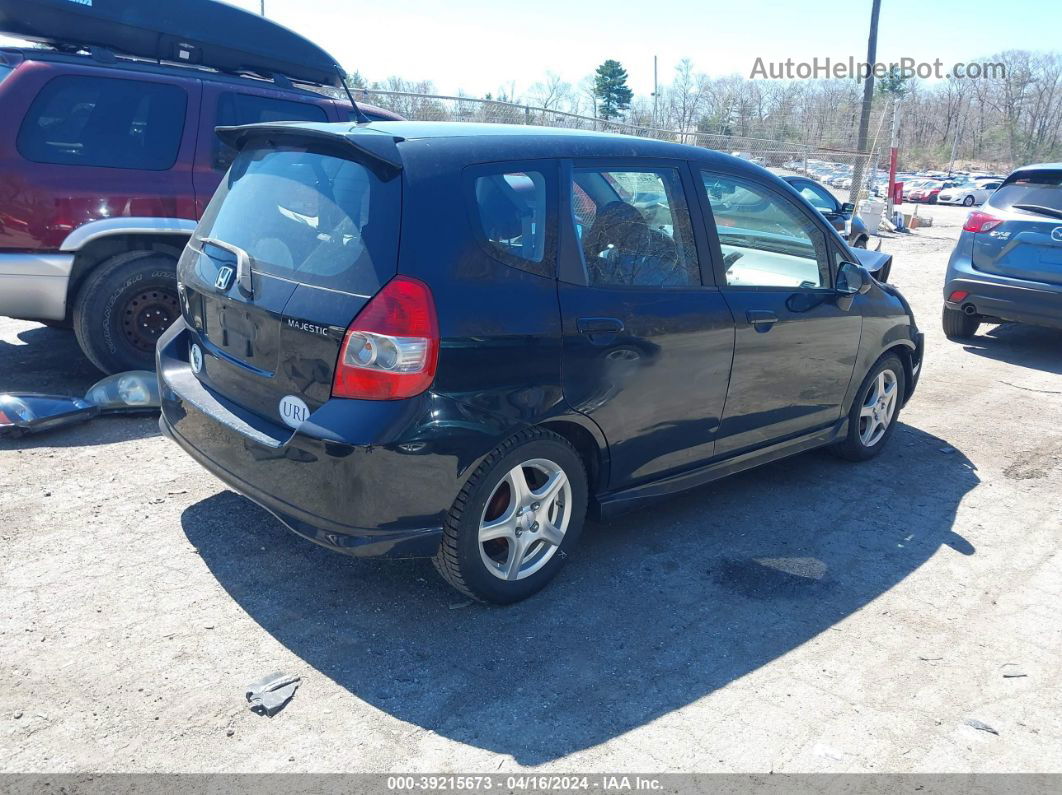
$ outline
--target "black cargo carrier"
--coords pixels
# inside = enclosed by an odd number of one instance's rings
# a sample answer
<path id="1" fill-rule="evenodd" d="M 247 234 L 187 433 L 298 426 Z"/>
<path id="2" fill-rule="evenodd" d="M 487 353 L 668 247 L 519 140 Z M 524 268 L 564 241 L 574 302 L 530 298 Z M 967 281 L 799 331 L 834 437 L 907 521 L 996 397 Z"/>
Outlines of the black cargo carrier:
<path id="1" fill-rule="evenodd" d="M 65 49 L 96 46 L 133 56 L 203 66 L 231 73 L 249 72 L 269 77 L 279 75 L 302 81 L 342 88 L 343 72 L 334 59 L 320 47 L 288 29 L 256 14 L 213 0 L 23 0 L 0 0 L 0 32 Z"/>

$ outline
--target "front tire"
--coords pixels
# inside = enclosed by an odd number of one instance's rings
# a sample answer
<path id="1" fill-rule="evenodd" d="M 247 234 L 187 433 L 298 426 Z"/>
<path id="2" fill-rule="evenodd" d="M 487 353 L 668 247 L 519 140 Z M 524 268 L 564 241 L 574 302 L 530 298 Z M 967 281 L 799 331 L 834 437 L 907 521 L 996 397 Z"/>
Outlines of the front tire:
<path id="1" fill-rule="evenodd" d="M 967 339 L 975 335 L 981 323 L 977 316 L 970 316 L 959 310 L 951 309 L 945 306 L 942 315 L 942 325 L 945 336 L 950 340 L 958 340 Z"/>
<path id="2" fill-rule="evenodd" d="M 176 286 L 176 261 L 168 255 L 153 251 L 137 250 L 116 255 L 99 264 L 87 278 L 78 293 L 74 303 L 73 324 L 78 343 L 88 359 L 99 369 L 107 374 L 136 369 L 155 370 L 155 344 L 158 338 L 181 314 Z"/>
<path id="3" fill-rule="evenodd" d="M 883 357 L 870 370 L 861 385 L 849 414 L 847 437 L 832 448 L 836 454 L 847 460 L 856 461 L 868 460 L 880 454 L 893 434 L 898 421 L 905 388 L 905 371 L 899 357 L 890 354 Z"/>
<path id="4" fill-rule="evenodd" d="M 585 518 L 588 490 L 584 464 L 567 440 L 545 429 L 530 429 L 514 435 L 489 454 L 464 485 L 445 520 L 443 539 L 434 561 L 437 570 L 450 585 L 475 600 L 507 605 L 525 599 L 543 588 L 556 575 L 580 535 Z"/>
<path id="5" fill-rule="evenodd" d="M 963 201 L 963 205 L 967 207 L 973 206 L 975 201 L 973 196 L 966 196 Z"/>

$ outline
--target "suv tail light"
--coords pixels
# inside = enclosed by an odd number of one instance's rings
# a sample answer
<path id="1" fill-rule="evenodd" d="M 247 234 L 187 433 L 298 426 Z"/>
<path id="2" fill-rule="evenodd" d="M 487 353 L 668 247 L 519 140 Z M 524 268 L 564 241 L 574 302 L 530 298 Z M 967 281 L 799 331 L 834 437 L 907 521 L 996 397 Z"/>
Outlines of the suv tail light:
<path id="1" fill-rule="evenodd" d="M 981 233 L 989 231 L 1003 223 L 1003 220 L 981 211 L 973 211 L 968 216 L 963 226 L 963 231 L 967 231 L 975 233 Z"/>
<path id="2" fill-rule="evenodd" d="M 357 315 L 347 331 L 339 353 L 332 388 L 333 397 L 385 400 L 402 399 L 420 394 L 429 387 L 435 376 L 439 346 L 439 333 L 433 298 L 427 285 L 409 277 L 397 276 L 385 285 Z"/>

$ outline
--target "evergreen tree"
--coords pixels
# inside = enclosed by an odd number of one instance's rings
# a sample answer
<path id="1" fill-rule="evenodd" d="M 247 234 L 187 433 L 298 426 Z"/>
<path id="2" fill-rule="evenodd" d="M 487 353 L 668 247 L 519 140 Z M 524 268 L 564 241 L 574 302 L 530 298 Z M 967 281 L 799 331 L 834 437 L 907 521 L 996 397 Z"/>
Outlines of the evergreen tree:
<path id="1" fill-rule="evenodd" d="M 617 60 L 608 59 L 598 67 L 595 73 L 593 94 L 597 102 L 598 114 L 601 118 L 606 120 L 618 117 L 620 112 L 629 108 L 633 93 L 627 85 L 628 73 Z"/>

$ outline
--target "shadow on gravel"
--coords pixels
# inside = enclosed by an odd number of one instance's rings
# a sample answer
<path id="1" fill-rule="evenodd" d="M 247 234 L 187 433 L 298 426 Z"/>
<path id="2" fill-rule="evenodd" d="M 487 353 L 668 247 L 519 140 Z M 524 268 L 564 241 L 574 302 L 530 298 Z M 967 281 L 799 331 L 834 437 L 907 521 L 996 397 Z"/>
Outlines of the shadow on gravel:
<path id="1" fill-rule="evenodd" d="M 950 531 L 958 504 L 980 482 L 970 460 L 940 439 L 901 424 L 888 450 L 873 462 L 853 466 L 818 451 L 745 473 L 606 524 L 589 524 L 577 552 L 554 583 L 538 596 L 507 609 L 472 605 L 440 581 L 427 561 L 371 561 L 341 557 L 294 536 L 266 512 L 233 492 L 223 492 L 188 508 L 182 517 L 183 530 L 221 585 L 255 621 L 298 656 L 363 700 L 400 719 L 453 739 L 536 765 L 599 744 L 693 702 L 812 639 L 896 585 L 935 554 L 975 554 L 972 545 Z"/>
<path id="2" fill-rule="evenodd" d="M 990 329 L 963 343 L 964 349 L 968 352 L 987 358 L 1049 373 L 1062 374 L 1062 358 L 1058 355 L 1062 347 L 1062 331 L 1058 330 L 1018 324 L 1003 324 Z"/>
<path id="3" fill-rule="evenodd" d="M 39 326 L 18 333 L 17 338 L 21 344 L 16 345 L 0 338 L 0 392 L 32 392 L 80 397 L 103 376 L 82 354 L 72 331 Z M 155 435 L 159 434 L 157 414 L 151 415 L 103 416 L 85 423 L 28 436 L 0 441 L 0 449 L 26 449 L 36 447 L 72 447 L 105 444 Z"/>

